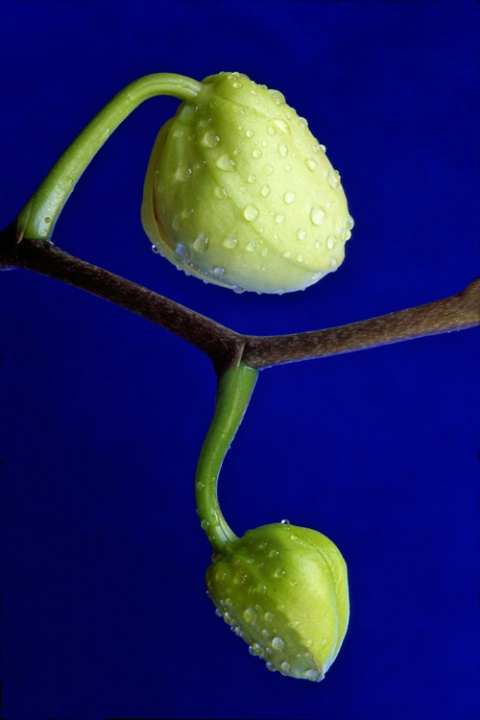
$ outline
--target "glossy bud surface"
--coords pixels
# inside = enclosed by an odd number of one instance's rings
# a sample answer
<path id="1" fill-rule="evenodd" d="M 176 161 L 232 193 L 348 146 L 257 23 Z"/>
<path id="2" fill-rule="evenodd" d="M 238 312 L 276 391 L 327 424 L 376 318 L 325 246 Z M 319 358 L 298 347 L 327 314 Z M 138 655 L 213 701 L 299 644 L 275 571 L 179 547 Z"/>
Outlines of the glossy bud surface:
<path id="1" fill-rule="evenodd" d="M 164 125 L 155 143 L 145 181 L 141 220 L 149 237 L 160 253 L 180 268 L 207 281 L 235 289 L 271 293 L 281 293 L 304 289 L 338 267 L 344 259 L 344 245 L 351 235 L 352 222 L 339 176 L 326 157 L 325 150 L 312 135 L 305 120 L 286 104 L 282 94 L 257 84 L 240 73 L 222 73 L 206 78 L 196 99 L 181 104 L 175 117 Z"/>
<path id="2" fill-rule="evenodd" d="M 337 656 L 348 626 L 349 608 L 347 570 L 342 556 L 336 546 L 325 536 L 313 530 L 284 523 L 263 526 L 247 532 L 234 546 L 228 556 L 218 555 L 207 571 L 207 587 L 218 612 L 236 633 L 247 642 L 251 653 L 265 659 L 268 668 L 292 677 L 320 681 Z"/>

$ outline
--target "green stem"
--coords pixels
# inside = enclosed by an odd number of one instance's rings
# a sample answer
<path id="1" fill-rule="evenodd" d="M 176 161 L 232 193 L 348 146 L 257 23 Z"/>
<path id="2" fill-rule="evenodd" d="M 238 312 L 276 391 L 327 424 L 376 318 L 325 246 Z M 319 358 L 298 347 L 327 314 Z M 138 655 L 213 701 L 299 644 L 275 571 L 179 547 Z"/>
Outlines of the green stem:
<path id="1" fill-rule="evenodd" d="M 145 76 L 129 84 L 110 101 L 83 130 L 59 159 L 27 204 L 19 214 L 17 222 L 17 235 L 19 239 L 24 236 L 34 239 L 51 239 L 55 223 L 76 183 L 94 156 L 123 120 L 144 101 L 158 95 L 170 95 L 185 101 L 195 99 L 202 87 L 201 83 L 184 76 L 168 73 L 159 73 Z"/>
<path id="2" fill-rule="evenodd" d="M 214 415 L 199 457 L 195 483 L 197 510 L 203 528 L 214 550 L 226 554 L 230 546 L 238 540 L 226 521 L 220 509 L 217 490 L 217 482 L 222 463 L 243 418 L 256 382 L 258 371 L 240 362 L 238 366 L 229 368 L 219 377 Z"/>

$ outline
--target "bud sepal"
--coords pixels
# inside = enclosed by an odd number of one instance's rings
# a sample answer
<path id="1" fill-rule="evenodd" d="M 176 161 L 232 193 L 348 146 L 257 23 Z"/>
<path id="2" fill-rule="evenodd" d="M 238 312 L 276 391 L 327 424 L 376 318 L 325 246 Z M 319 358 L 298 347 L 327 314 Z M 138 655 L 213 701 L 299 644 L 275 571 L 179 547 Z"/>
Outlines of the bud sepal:
<path id="1" fill-rule="evenodd" d="M 248 643 L 251 653 L 264 659 L 268 667 L 290 677 L 320 681 L 336 658 L 346 633 L 349 617 L 349 605 L 347 571 L 345 562 L 337 547 L 325 536 L 311 529 L 294 526 L 287 523 L 276 523 L 250 530 L 229 549 L 228 555 L 216 553 L 206 575 L 209 595 L 227 624 Z"/>
<path id="2" fill-rule="evenodd" d="M 280 92 L 260 86 L 241 73 L 220 73 L 203 79 L 201 90 L 195 98 L 182 103 L 175 117 L 162 128 L 154 147 L 145 179 L 142 218 L 145 231 L 158 251 L 179 268 L 206 281 L 234 289 L 270 293 L 281 293 L 304 289 L 338 267 L 343 260 L 345 243 L 350 237 L 353 224 L 339 176 L 328 160 L 324 150 L 309 130 L 305 119 L 299 117 Z"/>

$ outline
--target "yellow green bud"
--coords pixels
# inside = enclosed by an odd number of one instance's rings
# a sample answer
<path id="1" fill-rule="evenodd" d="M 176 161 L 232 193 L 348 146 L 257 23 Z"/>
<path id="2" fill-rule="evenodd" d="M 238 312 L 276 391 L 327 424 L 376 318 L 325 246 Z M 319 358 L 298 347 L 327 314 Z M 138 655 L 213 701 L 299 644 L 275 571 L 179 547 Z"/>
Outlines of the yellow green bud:
<path id="1" fill-rule="evenodd" d="M 175 117 L 163 126 L 155 143 L 145 180 L 142 219 L 145 230 L 153 244 L 166 258 L 186 272 L 207 281 L 235 289 L 271 293 L 281 293 L 304 289 L 338 267 L 343 260 L 345 243 L 350 237 L 353 224 L 339 176 L 326 157 L 325 150 L 310 133 L 306 121 L 287 105 L 282 94 L 257 84 L 240 73 L 221 73 L 205 78 L 197 97 L 182 103 Z"/>
<path id="2" fill-rule="evenodd" d="M 251 653 L 265 659 L 268 668 L 292 677 L 320 681 L 337 656 L 348 626 L 349 610 L 347 571 L 344 560 L 336 546 L 325 536 L 313 530 L 277 522 L 247 532 L 233 547 L 228 555 L 216 555 L 207 572 L 207 587 L 218 612 L 236 633 L 248 643 Z"/>

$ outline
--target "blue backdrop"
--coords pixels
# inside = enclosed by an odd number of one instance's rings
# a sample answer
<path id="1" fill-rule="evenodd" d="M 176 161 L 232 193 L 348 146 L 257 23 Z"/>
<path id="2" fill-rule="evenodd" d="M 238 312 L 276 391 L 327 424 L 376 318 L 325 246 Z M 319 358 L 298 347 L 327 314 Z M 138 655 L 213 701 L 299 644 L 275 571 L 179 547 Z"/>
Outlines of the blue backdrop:
<path id="1" fill-rule="evenodd" d="M 9 720 L 96 720 L 102 718 L 277 718 L 337 720 L 474 720 L 479 714 L 478 533 L 479 335 L 473 330 L 262 371 L 252 402 L 221 474 L 221 498 L 226 516 L 236 533 L 283 518 L 324 532 L 339 546 L 349 564 L 352 620 L 340 655 L 320 685 L 269 673 L 215 614 L 203 583 L 211 552 L 194 511 L 193 482 L 196 461 L 212 412 L 216 380 L 208 358 L 175 336 L 108 303 L 34 273 L 16 270 L 1 275 L 3 561 L 2 566 L 4 719 Z M 355 224 L 343 267 L 307 291 L 282 297 L 235 293 L 188 278 L 152 252 L 139 218 L 144 173 L 156 132 L 179 104 L 171 98 L 152 99 L 133 114 L 111 138 L 84 175 L 57 225 L 55 239 L 61 248 L 143 284 L 240 331 L 258 334 L 286 333 L 343 324 L 430 301 L 461 291 L 478 273 L 478 29 L 478 4 L 452 1 L 358 2 L 214 0 L 68 2 L 3 0 L 1 11 L 1 222 L 10 222 L 62 151 L 105 102 L 130 81 L 147 73 L 169 71 L 200 78 L 222 70 L 236 70 L 283 92 L 322 143 L 341 174 Z"/>

